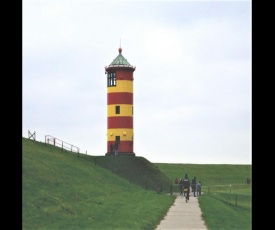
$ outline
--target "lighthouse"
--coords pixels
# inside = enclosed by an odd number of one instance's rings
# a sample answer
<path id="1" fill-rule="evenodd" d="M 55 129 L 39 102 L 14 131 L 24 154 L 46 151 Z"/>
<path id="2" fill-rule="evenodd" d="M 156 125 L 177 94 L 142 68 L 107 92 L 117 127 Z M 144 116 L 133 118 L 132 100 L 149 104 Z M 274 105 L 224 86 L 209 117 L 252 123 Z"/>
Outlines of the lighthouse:
<path id="1" fill-rule="evenodd" d="M 121 47 L 118 49 L 119 53 L 117 57 L 116 57 L 110 65 L 105 67 L 105 73 L 107 76 L 107 151 L 105 155 L 111 155 L 118 152 L 118 155 L 126 155 L 135 156 L 134 149 L 134 137 L 133 120 L 134 116 L 133 97 L 133 79 L 134 81 L 133 73 L 136 67 L 132 66 L 122 54 L 122 49 Z"/>

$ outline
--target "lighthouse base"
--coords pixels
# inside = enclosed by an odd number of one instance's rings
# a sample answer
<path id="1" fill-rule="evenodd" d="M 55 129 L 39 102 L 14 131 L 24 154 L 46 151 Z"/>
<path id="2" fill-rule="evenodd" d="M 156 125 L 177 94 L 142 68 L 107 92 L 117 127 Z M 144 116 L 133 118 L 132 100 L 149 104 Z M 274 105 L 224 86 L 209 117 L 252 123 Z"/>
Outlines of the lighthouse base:
<path id="1" fill-rule="evenodd" d="M 118 152 L 118 156 L 135 156 L 135 153 L 131 152 Z M 112 153 L 113 152 L 108 152 L 104 154 L 106 155 L 104 156 L 114 156 L 114 152 Z"/>

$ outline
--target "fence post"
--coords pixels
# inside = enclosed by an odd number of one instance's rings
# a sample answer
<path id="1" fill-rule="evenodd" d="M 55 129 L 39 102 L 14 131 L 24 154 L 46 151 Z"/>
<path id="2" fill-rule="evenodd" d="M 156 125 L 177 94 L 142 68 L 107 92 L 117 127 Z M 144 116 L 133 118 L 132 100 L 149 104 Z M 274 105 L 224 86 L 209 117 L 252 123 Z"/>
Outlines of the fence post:
<path id="1" fill-rule="evenodd" d="M 34 141 L 36 138 L 36 134 L 35 130 L 33 134 L 31 134 L 31 133 L 28 129 L 28 135 L 29 139 L 33 138 Z"/>
<path id="2" fill-rule="evenodd" d="M 172 196 L 173 195 L 172 186 L 171 184 L 170 186 L 170 195 Z"/>

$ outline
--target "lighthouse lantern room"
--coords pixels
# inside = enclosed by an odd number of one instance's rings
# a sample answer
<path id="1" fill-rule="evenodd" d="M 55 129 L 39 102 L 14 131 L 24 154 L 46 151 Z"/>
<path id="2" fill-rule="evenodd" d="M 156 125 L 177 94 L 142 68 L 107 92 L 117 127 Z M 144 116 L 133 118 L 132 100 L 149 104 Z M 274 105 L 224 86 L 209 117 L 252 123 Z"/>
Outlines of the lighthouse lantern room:
<path id="1" fill-rule="evenodd" d="M 115 154 L 122 155 L 131 155 L 135 156 L 134 149 L 134 141 L 133 118 L 134 114 L 133 101 L 133 73 L 136 67 L 133 66 L 123 57 L 121 48 L 118 48 L 119 54 L 113 61 L 110 65 L 105 67 L 105 74 L 107 74 L 107 153 L 104 155 L 111 155 Z"/>

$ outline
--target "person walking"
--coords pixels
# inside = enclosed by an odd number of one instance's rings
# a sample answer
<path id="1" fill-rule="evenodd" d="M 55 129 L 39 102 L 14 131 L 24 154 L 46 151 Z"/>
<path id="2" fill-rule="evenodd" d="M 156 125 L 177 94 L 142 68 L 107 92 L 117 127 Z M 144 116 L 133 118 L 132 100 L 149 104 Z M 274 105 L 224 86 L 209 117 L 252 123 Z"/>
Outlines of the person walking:
<path id="1" fill-rule="evenodd" d="M 113 155 L 113 144 L 111 142 L 110 149 L 111 155 Z"/>
<path id="2" fill-rule="evenodd" d="M 192 188 L 193 196 L 196 197 L 196 184 L 197 186 L 196 181 L 196 176 L 194 176 L 194 178 L 192 180 L 192 186 L 191 184 Z"/>
<path id="3" fill-rule="evenodd" d="M 201 194 L 201 182 L 199 181 L 197 185 L 197 196 L 200 196 Z"/>
<path id="4" fill-rule="evenodd" d="M 118 142 L 116 140 L 114 147 L 115 152 L 115 156 L 118 156 Z"/>
<path id="5" fill-rule="evenodd" d="M 179 184 L 180 191 L 180 195 L 184 196 L 183 195 L 183 181 L 181 177 Z"/>
<path id="6" fill-rule="evenodd" d="M 186 204 L 189 199 L 190 186 L 190 182 L 188 178 L 187 174 L 185 174 L 185 177 L 183 181 L 183 186 L 184 192 L 186 199 Z"/>

